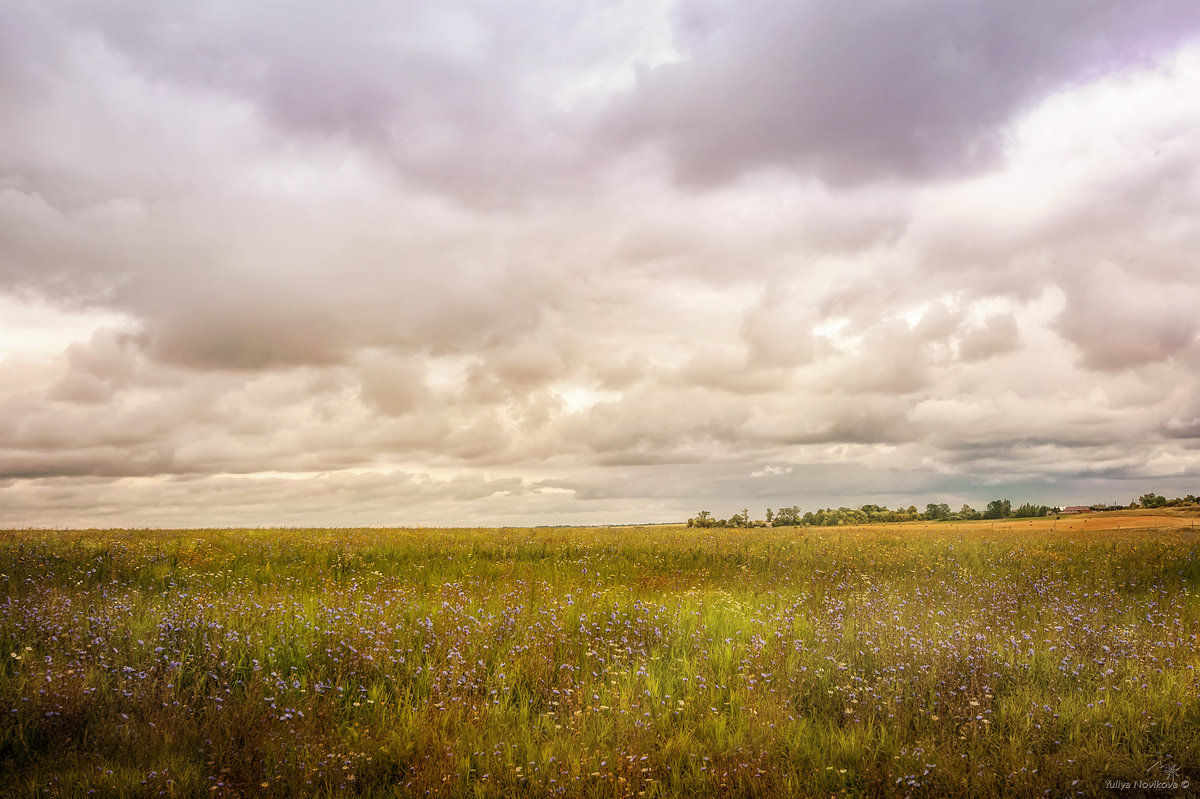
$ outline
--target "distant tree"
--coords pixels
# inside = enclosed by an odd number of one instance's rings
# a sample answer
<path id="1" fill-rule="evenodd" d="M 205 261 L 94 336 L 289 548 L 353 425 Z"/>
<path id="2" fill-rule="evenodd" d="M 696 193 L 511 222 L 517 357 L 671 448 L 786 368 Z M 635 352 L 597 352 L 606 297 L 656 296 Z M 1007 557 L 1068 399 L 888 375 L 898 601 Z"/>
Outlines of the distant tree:
<path id="1" fill-rule="evenodd" d="M 865 514 L 869 523 L 884 523 L 898 520 L 895 512 L 883 506 L 875 504 L 865 504 L 858 509 Z"/>
<path id="2" fill-rule="evenodd" d="M 804 517 L 804 523 L 820 526 L 836 526 L 862 524 L 869 522 L 868 516 L 863 510 L 844 507 L 840 507 L 836 509 L 820 509 L 814 514 L 806 513 Z"/>
<path id="3" fill-rule="evenodd" d="M 992 519 L 1007 518 L 1012 515 L 1011 502 L 1007 499 L 1001 500 L 993 500 L 989 502 L 983 516 L 986 519 Z"/>
<path id="4" fill-rule="evenodd" d="M 964 504 L 958 514 L 960 519 L 967 520 L 975 520 L 980 518 L 980 514 L 968 504 Z"/>
<path id="5" fill-rule="evenodd" d="M 795 526 L 801 524 L 801 513 L 798 506 L 793 506 L 789 507 L 781 507 L 775 514 L 771 524 L 776 527 L 789 526 Z"/>
<path id="6" fill-rule="evenodd" d="M 1021 518 L 1042 517 L 1048 515 L 1050 511 L 1049 507 L 1042 505 L 1034 505 L 1029 503 L 1025 503 L 1012 513 L 1013 517 Z"/>
<path id="7" fill-rule="evenodd" d="M 1149 493 L 1142 495 L 1137 502 L 1144 508 L 1158 508 L 1166 506 L 1167 502 L 1166 498 L 1160 496 L 1155 493 Z"/>
<path id="8" fill-rule="evenodd" d="M 939 520 L 948 518 L 951 513 L 949 505 L 944 503 L 937 504 L 933 503 L 928 503 L 924 517 L 926 520 Z"/>
<path id="9" fill-rule="evenodd" d="M 771 508 L 767 508 L 765 515 L 765 520 L 768 525 L 772 524 L 774 517 L 773 512 Z"/>

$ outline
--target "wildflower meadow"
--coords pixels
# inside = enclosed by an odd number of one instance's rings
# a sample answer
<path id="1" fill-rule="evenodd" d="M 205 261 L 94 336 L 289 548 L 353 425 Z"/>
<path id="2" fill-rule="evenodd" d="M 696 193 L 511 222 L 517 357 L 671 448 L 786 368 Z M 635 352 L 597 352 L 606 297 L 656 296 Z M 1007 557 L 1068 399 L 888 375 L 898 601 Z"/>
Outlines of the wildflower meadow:
<path id="1" fill-rule="evenodd" d="M 1058 519 L 897 524 L 855 527 L 713 530 L 660 526 L 626 528 L 30 531 L 0 531 L 0 795 L 19 797 L 357 797 L 1017 796 L 1190 795 L 1200 788 L 1200 537 L 1186 512 L 1133 511 Z"/>

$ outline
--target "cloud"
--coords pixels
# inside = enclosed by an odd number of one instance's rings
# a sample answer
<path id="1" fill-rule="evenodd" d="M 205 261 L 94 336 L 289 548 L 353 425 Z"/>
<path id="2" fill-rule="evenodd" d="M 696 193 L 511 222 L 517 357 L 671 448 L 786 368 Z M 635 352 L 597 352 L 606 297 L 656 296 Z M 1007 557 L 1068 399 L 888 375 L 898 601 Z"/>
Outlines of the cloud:
<path id="1" fill-rule="evenodd" d="M 1200 27 L 1200 10 L 1185 0 L 1131 4 L 1112 1 L 1045 4 L 1029 0 L 999 4 L 978 0 L 931 0 L 848 4 L 760 2 L 729 4 L 706 1 L 681 3 L 675 27 L 683 59 L 641 71 L 635 89 L 612 106 L 606 135 L 626 146 L 646 141 L 663 147 L 683 182 L 704 185 L 727 181 L 749 171 L 778 168 L 813 174 L 836 184 L 895 179 L 947 178 L 996 166 L 1005 150 L 1004 126 L 1054 91 L 1091 80 L 1134 63 L 1143 63 L 1195 36 Z"/>
<path id="2" fill-rule="evenodd" d="M 1089 368 L 1105 371 L 1126 369 L 1160 361 L 1197 344 L 1200 322 L 1188 308 L 1191 303 L 1200 301 L 1200 287 L 1193 282 L 1166 283 L 1131 274 L 1114 263 L 1102 263 L 1078 279 L 1068 292 L 1068 303 L 1059 320 L 1059 326 L 1065 337 L 1080 348 L 1082 363 Z M 1166 305 L 1162 301 L 1163 296 L 1171 296 L 1175 299 Z"/>
<path id="3" fill-rule="evenodd" d="M 286 10 L 251 4 L 229 8 L 203 3 L 169 11 L 145 0 L 119 0 L 104 7 L 57 3 L 56 13 L 39 14 L 43 26 L 72 25 L 99 37 L 102 45 L 133 74 L 176 84 L 189 93 L 226 97 L 251 110 L 269 128 L 286 137 L 343 145 L 368 153 L 376 164 L 402 180 L 470 203 L 498 207 L 521 201 L 543 189 L 570 191 L 570 177 L 587 165 L 581 149 L 598 94 L 627 81 L 628 58 L 657 59 L 665 23 L 652 14 L 661 3 L 589 2 L 557 7 L 535 2 L 506 6 L 474 1 L 440 5 L 372 0 L 335 11 L 318 2 L 302 2 Z"/>
<path id="4" fill-rule="evenodd" d="M 962 358 L 969 361 L 985 359 L 1016 350 L 1018 343 L 1018 326 L 1012 314 L 996 314 L 969 329 L 963 336 L 959 344 L 959 352 Z"/>
<path id="5" fill-rule="evenodd" d="M 186 524 L 193 526 L 276 526 L 280 524 L 336 526 L 414 524 L 428 519 L 460 522 L 486 521 L 502 497 L 535 498 L 534 489 L 515 477 L 486 478 L 476 477 L 435 478 L 423 473 L 374 472 L 308 475 L 301 478 L 268 476 L 238 477 L 219 475 L 166 480 L 153 478 L 97 479 L 38 478 L 0 485 L 0 495 L 5 498 L 0 524 L 31 526 L 56 526 L 69 517 L 75 525 L 135 527 Z M 330 508 L 343 502 L 348 495 L 356 501 L 335 514 Z"/>
<path id="6" fill-rule="evenodd" d="M 573 6 L 367 3 L 332 17 L 320 5 L 163 8 L 137 0 L 98 5 L 17 1 L 0 13 L 0 277 L 0 476 L 8 523 L 159 523 L 278 522 L 635 521 L 684 518 L 702 503 L 812 505 L 875 501 L 924 504 L 932 494 L 978 503 L 1000 485 L 1048 502 L 1058 487 L 1184 485 L 1200 457 L 1193 433 L 1200 403 L 1196 252 L 1200 250 L 1199 112 L 1200 48 L 1191 45 L 1197 13 L 1175 2 L 987 6 L 980 2 L 873 2 L 852 11 L 825 4 L 622 3 Z"/>

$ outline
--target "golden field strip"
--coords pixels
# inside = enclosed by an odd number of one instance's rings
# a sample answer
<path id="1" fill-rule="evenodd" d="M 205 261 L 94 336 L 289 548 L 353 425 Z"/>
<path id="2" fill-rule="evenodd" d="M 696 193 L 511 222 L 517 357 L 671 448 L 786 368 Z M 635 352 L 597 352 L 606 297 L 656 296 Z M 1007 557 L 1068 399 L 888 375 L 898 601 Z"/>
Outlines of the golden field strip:
<path id="1" fill-rule="evenodd" d="M 0 796 L 462 796 L 667 797 L 706 796 L 1016 796 L 1187 795 L 1200 790 L 1200 539 L 1188 513 L 1132 511 L 1046 519 L 825 528 L 687 529 L 675 526 L 609 528 L 0 532 Z"/>

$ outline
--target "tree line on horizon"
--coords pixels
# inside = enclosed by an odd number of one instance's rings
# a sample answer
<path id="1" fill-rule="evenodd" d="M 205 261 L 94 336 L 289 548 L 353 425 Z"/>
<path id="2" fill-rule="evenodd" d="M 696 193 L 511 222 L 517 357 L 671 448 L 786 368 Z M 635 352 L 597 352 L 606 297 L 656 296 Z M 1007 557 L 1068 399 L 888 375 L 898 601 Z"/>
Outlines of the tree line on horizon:
<path id="1" fill-rule="evenodd" d="M 752 521 L 747 508 L 724 519 L 715 518 L 710 511 L 703 510 L 687 520 L 687 526 L 699 528 L 813 526 L 833 526 L 916 521 L 962 521 L 1044 517 L 1062 513 L 1062 508 L 1030 503 L 1025 503 L 1014 509 L 1009 499 L 997 499 L 989 502 L 983 511 L 978 511 L 966 503 L 956 512 L 947 503 L 928 503 L 923 513 L 914 504 L 905 508 L 889 509 L 881 505 L 867 504 L 857 508 L 824 508 L 816 511 L 802 512 L 798 506 L 783 507 L 776 510 L 766 509 L 765 519 Z M 1200 504 L 1200 498 L 1191 494 L 1171 500 L 1152 492 L 1143 495 L 1126 506 L 1093 506 L 1092 509 L 1109 510 L 1174 507 Z"/>

